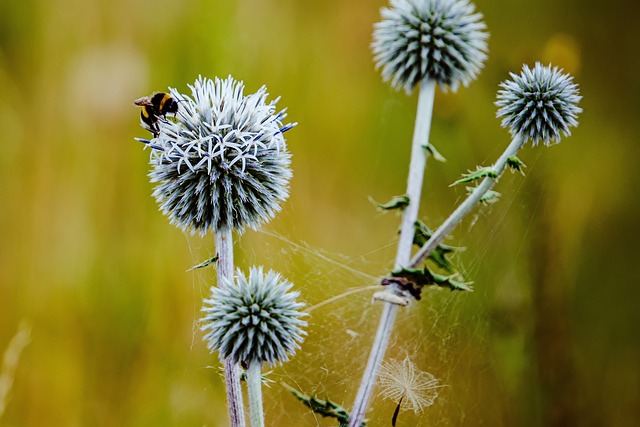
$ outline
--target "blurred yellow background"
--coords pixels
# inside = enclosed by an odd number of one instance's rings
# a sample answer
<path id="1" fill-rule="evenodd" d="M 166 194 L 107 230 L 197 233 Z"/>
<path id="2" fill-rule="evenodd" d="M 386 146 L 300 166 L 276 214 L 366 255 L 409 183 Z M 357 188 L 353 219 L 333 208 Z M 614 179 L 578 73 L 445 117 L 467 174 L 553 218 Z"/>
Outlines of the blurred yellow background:
<path id="1" fill-rule="evenodd" d="M 202 298 L 213 283 L 214 270 L 185 271 L 213 254 L 213 237 L 185 236 L 158 213 L 147 177 L 148 153 L 133 137 L 146 137 L 132 100 L 170 86 L 185 91 L 197 76 L 235 76 L 252 92 L 264 84 L 299 126 L 286 134 L 294 158 L 290 200 L 265 232 L 248 232 L 236 239 L 236 265 L 245 269 L 254 263 L 277 269 L 294 282 L 310 306 L 356 286 L 372 285 L 391 268 L 398 215 L 378 213 L 368 198 L 384 201 L 404 192 L 416 97 L 392 91 L 375 70 L 369 48 L 372 26 L 386 2 L 324 0 L 156 1 L 0 0 L 0 355 L 23 323 L 31 332 L 31 339 L 20 355 L 0 426 L 225 426 L 224 389 L 216 368 L 217 356 L 208 354 L 196 325 Z M 478 80 L 455 94 L 437 92 L 431 141 L 449 161 L 428 163 L 421 217 L 434 229 L 464 195 L 464 189 L 447 187 L 463 172 L 494 161 L 509 141 L 508 132 L 500 128 L 493 103 L 499 82 L 537 60 L 558 65 L 574 75 L 583 95 L 581 125 L 557 147 L 527 147 L 519 157 L 528 165 L 526 178 L 508 173 L 495 188 L 503 194 L 500 203 L 475 211 L 447 242 L 468 248 L 455 259 L 476 291 L 464 295 L 434 290 L 400 316 L 390 357 L 410 355 L 415 364 L 441 380 L 440 398 L 422 414 L 401 413 L 397 426 L 569 426 L 633 426 L 640 417 L 640 319 L 638 156 L 639 43 L 637 2 L 477 0 L 490 32 L 489 59 Z M 316 418 L 278 385 L 282 381 L 351 407 L 381 306 L 370 304 L 371 293 L 360 293 L 311 312 L 308 340 L 294 360 L 270 374 L 275 383 L 265 390 L 267 426 L 334 426 L 334 421 Z M 369 426 L 389 426 L 395 404 L 377 397 Z"/>

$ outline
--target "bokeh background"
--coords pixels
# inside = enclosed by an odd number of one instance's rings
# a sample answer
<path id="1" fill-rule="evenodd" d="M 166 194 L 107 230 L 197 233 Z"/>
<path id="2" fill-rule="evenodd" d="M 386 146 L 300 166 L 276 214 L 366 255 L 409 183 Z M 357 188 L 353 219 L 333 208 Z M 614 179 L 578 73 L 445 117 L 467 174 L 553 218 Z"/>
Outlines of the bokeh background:
<path id="1" fill-rule="evenodd" d="M 299 126 L 286 134 L 294 157 L 291 196 L 280 215 L 261 232 L 248 232 L 236 239 L 236 262 L 241 269 L 257 263 L 279 270 L 293 281 L 310 307 L 357 286 L 372 285 L 391 268 L 399 216 L 378 212 L 369 199 L 384 201 L 404 191 L 416 98 L 390 89 L 375 70 L 369 48 L 372 27 L 386 1 L 170 0 L 0 0 L 0 352 L 5 358 L 1 384 L 9 391 L 1 403 L 0 426 L 226 426 L 224 393 L 215 355 L 208 354 L 198 330 L 201 300 L 213 283 L 214 270 L 185 271 L 213 254 L 213 237 L 186 236 L 158 213 L 147 177 L 148 152 L 132 138 L 146 136 L 131 100 L 171 86 L 183 90 L 199 75 L 239 78 L 254 92 L 264 83 Z M 390 357 L 410 360 L 440 379 L 439 398 L 421 414 L 401 412 L 398 426 L 633 426 L 640 417 L 640 319 L 638 151 L 640 8 L 635 1 L 476 0 L 490 31 L 490 57 L 477 82 L 455 94 L 437 92 L 431 141 L 449 161 L 428 165 L 421 218 L 435 228 L 464 196 L 464 189 L 447 187 L 463 172 L 493 162 L 510 139 L 500 127 L 493 104 L 498 84 L 525 63 L 550 62 L 574 74 L 583 94 L 581 124 L 560 146 L 525 148 L 520 157 L 528 165 L 526 177 L 507 174 L 500 182 L 501 202 L 474 212 L 447 242 L 468 248 L 454 259 L 476 291 L 464 294 L 433 290 L 399 317 Z M 275 382 L 265 390 L 267 425 L 330 426 L 336 423 L 313 415 L 279 385 L 284 382 L 351 407 L 380 309 L 368 291 L 346 296 L 311 312 L 309 338 L 293 361 L 268 376 Z M 376 396 L 369 426 L 389 426 L 395 404 Z"/>

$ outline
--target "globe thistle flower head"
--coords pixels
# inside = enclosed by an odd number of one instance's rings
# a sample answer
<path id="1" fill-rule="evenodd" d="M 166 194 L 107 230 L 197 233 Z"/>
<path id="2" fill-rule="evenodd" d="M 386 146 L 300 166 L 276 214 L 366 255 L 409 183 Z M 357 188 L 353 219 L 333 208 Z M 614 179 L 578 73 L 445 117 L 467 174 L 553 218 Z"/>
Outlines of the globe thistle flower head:
<path id="1" fill-rule="evenodd" d="M 170 89 L 170 95 L 179 102 L 175 120 L 159 119 L 156 137 L 147 143 L 152 149 L 150 179 L 156 185 L 153 194 L 162 212 L 168 216 L 171 222 L 184 230 L 204 234 L 209 231 L 229 230 L 234 227 L 241 233 L 246 226 L 254 229 L 273 217 L 280 208 L 280 203 L 288 197 L 288 184 L 291 178 L 290 157 L 283 134 L 296 124 L 284 124 L 285 110 L 276 113 L 276 100 L 266 102 L 268 95 L 264 86 L 252 94 L 244 95 L 244 84 L 230 77 L 224 80 L 199 77 L 190 88 L 191 96 L 179 93 L 176 89 Z"/>
<path id="2" fill-rule="evenodd" d="M 382 8 L 382 21 L 375 24 L 373 36 L 372 48 L 377 68 L 382 68 L 383 79 L 391 82 L 392 87 L 398 89 L 403 88 L 409 94 L 423 79 L 434 79 L 443 90 L 450 88 L 455 92 L 460 84 L 466 86 L 477 76 L 486 58 L 488 34 L 480 13 L 475 13 L 475 7 L 466 0 L 391 0 L 389 8 Z"/>
<path id="3" fill-rule="evenodd" d="M 577 105 L 581 98 L 577 84 L 573 83 L 573 77 L 568 74 L 563 74 L 563 70 L 556 67 L 546 66 L 536 63 L 532 70 L 525 64 L 520 75 L 510 73 L 512 80 L 500 83 L 502 89 L 498 91 L 496 105 L 500 107 L 497 113 L 497 117 L 502 119 L 502 126 L 509 128 L 511 134 L 531 141 L 534 146 L 541 142 L 547 145 L 559 142 L 562 135 L 570 136 L 570 128 L 578 125 L 577 116 L 583 111 Z"/>
<path id="4" fill-rule="evenodd" d="M 295 301 L 300 292 L 291 292 L 292 284 L 271 270 L 265 274 L 261 267 L 250 269 L 249 277 L 244 276 L 238 269 L 236 284 L 229 281 L 211 288 L 211 297 L 205 300 L 203 324 L 201 329 L 206 332 L 205 338 L 208 348 L 212 351 L 219 351 L 224 358 L 231 357 L 234 362 L 259 363 L 266 363 L 271 366 L 287 361 L 289 355 L 293 355 L 306 334 L 303 329 L 308 323 L 300 318 L 307 314 L 300 311 L 304 304 Z"/>

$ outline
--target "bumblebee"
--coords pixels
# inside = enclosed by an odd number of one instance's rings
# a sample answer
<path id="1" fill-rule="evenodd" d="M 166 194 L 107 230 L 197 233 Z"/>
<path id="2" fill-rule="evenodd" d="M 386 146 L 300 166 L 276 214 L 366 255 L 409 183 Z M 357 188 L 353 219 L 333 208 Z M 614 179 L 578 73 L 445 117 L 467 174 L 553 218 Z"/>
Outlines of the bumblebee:
<path id="1" fill-rule="evenodd" d="M 178 101 L 177 101 L 167 93 L 159 92 L 147 97 L 143 97 L 135 100 L 134 105 L 143 107 L 140 116 L 142 121 L 150 132 L 156 137 L 158 136 L 159 132 L 158 122 L 161 118 L 164 119 L 167 114 L 175 114 L 178 110 Z"/>

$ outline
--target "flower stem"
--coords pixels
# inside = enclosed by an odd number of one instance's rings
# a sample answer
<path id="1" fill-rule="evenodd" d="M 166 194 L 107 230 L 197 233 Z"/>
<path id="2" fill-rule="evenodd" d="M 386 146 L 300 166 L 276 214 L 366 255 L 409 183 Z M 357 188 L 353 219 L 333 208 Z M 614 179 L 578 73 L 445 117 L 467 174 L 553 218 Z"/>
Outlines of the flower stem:
<path id="1" fill-rule="evenodd" d="M 232 230 L 219 230 L 215 234 L 215 246 L 218 258 L 217 267 L 217 278 L 219 286 L 224 286 L 224 282 L 223 278 L 231 279 L 233 277 L 234 259 Z"/>
<path id="2" fill-rule="evenodd" d="M 395 264 L 395 269 L 406 266 L 411 257 L 415 227 L 415 223 L 418 217 L 423 181 L 427 158 L 427 147 L 429 143 L 429 138 L 435 93 L 435 80 L 429 79 L 423 81 L 420 88 L 412 145 L 406 194 L 409 198 L 409 205 L 404 209 L 402 220 Z"/>
<path id="3" fill-rule="evenodd" d="M 246 427 L 242 390 L 240 380 L 240 369 L 238 365 L 232 362 L 230 358 L 224 359 L 224 370 L 227 395 L 227 401 L 231 427 Z M 218 257 L 217 270 L 217 282 L 220 286 L 224 286 L 223 278 L 232 279 L 234 263 L 233 256 L 233 247 L 232 232 L 230 228 L 229 230 L 219 230 L 215 234 L 215 244 Z"/>
<path id="4" fill-rule="evenodd" d="M 517 134 L 512 140 L 510 144 L 493 166 L 492 168 L 497 178 L 486 177 L 458 207 L 433 234 L 429 240 L 422 246 L 410 262 L 408 268 L 416 268 L 423 263 L 432 252 L 455 227 L 471 210 L 494 185 L 499 177 L 504 171 L 509 158 L 515 156 L 526 141 L 527 140 Z"/>
<path id="5" fill-rule="evenodd" d="M 253 362 L 249 364 L 247 372 L 247 382 L 249 406 L 250 413 L 251 427 L 264 427 L 264 422 L 263 407 L 261 387 L 261 367 L 259 362 Z"/>
<path id="6" fill-rule="evenodd" d="M 389 303 L 384 303 L 383 309 L 378 327 L 367 364 L 350 417 L 349 427 L 353 427 L 360 426 L 365 416 L 381 363 L 387 348 L 398 309 L 397 305 Z"/>
<path id="7" fill-rule="evenodd" d="M 403 267 L 410 261 L 416 221 L 417 220 L 427 156 L 426 148 L 428 145 L 435 93 L 435 81 L 429 79 L 421 82 L 415 123 L 406 193 L 409 198 L 409 205 L 404 209 L 395 264 L 395 269 Z M 387 349 L 399 306 L 386 302 L 384 305 L 377 331 L 351 414 L 349 427 L 355 427 L 360 426 L 365 416 L 371 397 L 379 369 Z"/>

